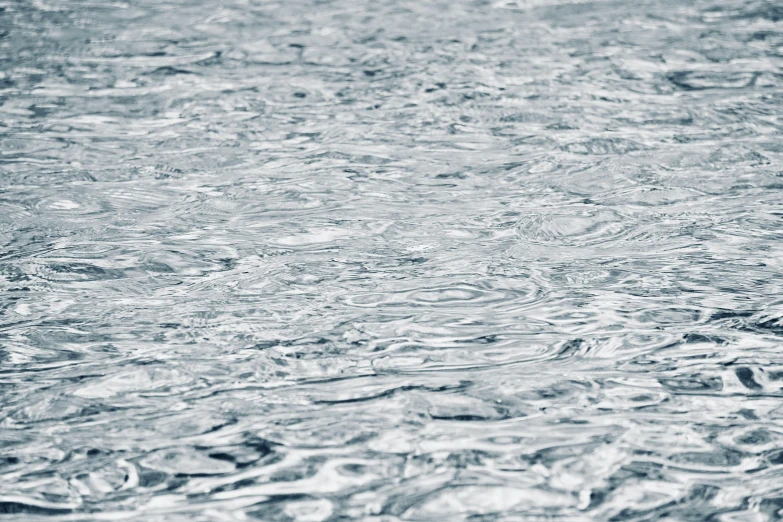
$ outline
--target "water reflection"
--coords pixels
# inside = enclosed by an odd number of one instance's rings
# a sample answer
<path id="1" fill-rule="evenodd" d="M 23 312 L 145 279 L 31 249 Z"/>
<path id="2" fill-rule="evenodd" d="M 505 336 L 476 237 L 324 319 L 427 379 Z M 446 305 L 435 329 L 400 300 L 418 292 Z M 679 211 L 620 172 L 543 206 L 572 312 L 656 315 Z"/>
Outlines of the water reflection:
<path id="1" fill-rule="evenodd" d="M 242 520 L 778 520 L 783 508 L 783 357 L 779 351 L 783 324 L 783 169 L 781 159 L 781 8 L 772 1 L 625 2 L 548 0 L 419 2 L 205 0 L 121 2 L 0 0 L 0 451 L 0 514 L 28 519 Z"/>

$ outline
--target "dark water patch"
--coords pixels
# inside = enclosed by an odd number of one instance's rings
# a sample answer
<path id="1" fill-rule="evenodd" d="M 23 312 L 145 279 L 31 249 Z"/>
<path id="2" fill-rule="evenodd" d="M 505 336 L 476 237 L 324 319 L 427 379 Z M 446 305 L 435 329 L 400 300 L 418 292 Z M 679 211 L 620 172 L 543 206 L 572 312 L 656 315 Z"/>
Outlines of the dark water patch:
<path id="1" fill-rule="evenodd" d="M 763 388 L 754 378 L 754 373 L 752 369 L 744 367 L 735 369 L 735 374 L 742 384 L 747 388 L 751 390 L 759 390 Z"/>
<path id="2" fill-rule="evenodd" d="M 712 376 L 692 375 L 693 376 L 659 379 L 659 382 L 666 388 L 676 392 L 684 393 L 717 392 L 723 390 L 723 382 L 721 378 L 716 376 Z"/>
<path id="3" fill-rule="evenodd" d="M 669 75 L 668 78 L 671 83 L 680 88 L 687 91 L 693 91 L 713 89 L 746 89 L 754 86 L 760 73 L 733 73 L 715 72 L 711 73 L 696 71 L 681 71 Z"/>
<path id="4" fill-rule="evenodd" d="M 53 516 L 66 514 L 73 510 L 69 508 L 62 508 L 39 505 L 10 501 L 0 501 L 0 514 L 13 515 L 34 515 Z"/>

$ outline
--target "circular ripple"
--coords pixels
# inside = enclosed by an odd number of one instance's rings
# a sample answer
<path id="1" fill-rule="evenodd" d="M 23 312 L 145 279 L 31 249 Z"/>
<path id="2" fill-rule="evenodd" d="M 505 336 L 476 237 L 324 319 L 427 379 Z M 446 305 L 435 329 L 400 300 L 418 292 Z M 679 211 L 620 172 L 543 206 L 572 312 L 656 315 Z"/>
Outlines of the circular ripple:
<path id="1" fill-rule="evenodd" d="M 619 237 L 629 229 L 632 224 L 630 220 L 613 211 L 590 209 L 574 209 L 570 212 L 562 212 L 546 215 L 536 215 L 523 220 L 517 225 L 517 235 L 526 242 L 543 245 L 582 246 L 594 246 L 610 241 Z"/>
<path id="2" fill-rule="evenodd" d="M 468 285 L 468 284 L 428 287 L 399 292 L 378 292 L 359 294 L 347 298 L 343 301 L 350 306 L 369 308 L 381 306 L 397 306 L 437 308 L 453 308 L 487 306 L 495 306 L 499 304 L 513 302 L 517 304 L 530 301 L 536 297 L 537 288 L 525 288 L 520 290 L 513 288 L 499 288 L 489 282 L 482 285 Z"/>
<path id="3" fill-rule="evenodd" d="M 48 196 L 37 201 L 34 206 L 35 210 L 41 215 L 54 217 L 62 219 L 75 218 L 81 219 L 101 217 L 113 211 L 112 206 L 105 200 L 93 198 L 90 194 L 84 194 L 63 192 L 59 194 Z"/>

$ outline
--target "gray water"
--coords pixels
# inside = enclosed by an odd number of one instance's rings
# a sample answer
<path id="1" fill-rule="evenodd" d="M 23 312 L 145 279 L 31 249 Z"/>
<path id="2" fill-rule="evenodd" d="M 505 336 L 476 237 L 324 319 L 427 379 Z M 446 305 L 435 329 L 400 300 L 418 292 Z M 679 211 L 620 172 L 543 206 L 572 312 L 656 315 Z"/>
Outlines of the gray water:
<path id="1" fill-rule="evenodd" d="M 0 513 L 13 520 L 252 521 L 538 521 L 761 521 L 783 520 L 783 7 L 774 1 L 356 0 L 270 2 L 259 0 L 0 0 Z"/>

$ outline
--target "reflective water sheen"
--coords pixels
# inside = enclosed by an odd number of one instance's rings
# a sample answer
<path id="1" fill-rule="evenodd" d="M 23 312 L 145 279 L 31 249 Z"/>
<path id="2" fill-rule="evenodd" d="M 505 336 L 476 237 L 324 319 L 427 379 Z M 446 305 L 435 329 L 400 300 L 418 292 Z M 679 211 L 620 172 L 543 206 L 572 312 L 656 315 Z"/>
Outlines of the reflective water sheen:
<path id="1" fill-rule="evenodd" d="M 165 0 L 0 0 L 0 512 L 15 520 L 264 521 L 378 520 L 757 521 L 783 519 L 783 11 L 775 0 L 617 1 L 519 0 Z"/>

